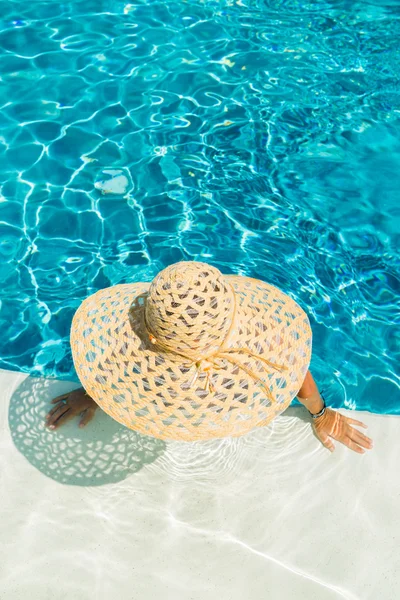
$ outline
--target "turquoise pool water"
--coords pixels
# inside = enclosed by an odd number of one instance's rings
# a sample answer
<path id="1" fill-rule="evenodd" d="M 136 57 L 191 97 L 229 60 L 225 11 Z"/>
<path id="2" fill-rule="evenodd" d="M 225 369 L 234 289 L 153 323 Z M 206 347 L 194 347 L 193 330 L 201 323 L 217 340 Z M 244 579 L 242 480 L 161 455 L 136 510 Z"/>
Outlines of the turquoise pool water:
<path id="1" fill-rule="evenodd" d="M 152 1 L 21 2 L 0 2 L 0 184 L 1 367 L 49 377 L 74 378 L 68 336 L 73 313 L 86 295 L 116 283 L 151 279 L 163 266 L 180 259 L 209 261 L 224 272 L 244 274 L 268 280 L 290 294 L 309 312 L 314 334 L 313 372 L 331 405 L 400 414 L 399 368 L 400 214 L 400 5 L 396 0 L 315 2 L 242 0 L 158 2 Z M 113 193 L 102 193 L 111 176 Z"/>

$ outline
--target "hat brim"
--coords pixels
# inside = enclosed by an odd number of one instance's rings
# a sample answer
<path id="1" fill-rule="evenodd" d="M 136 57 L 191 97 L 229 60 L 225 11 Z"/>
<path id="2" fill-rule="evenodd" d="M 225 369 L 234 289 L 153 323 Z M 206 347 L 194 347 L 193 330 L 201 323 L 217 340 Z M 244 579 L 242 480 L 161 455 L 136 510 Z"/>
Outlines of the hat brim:
<path id="1" fill-rule="evenodd" d="M 71 330 L 71 345 L 75 369 L 85 390 L 104 411 L 118 422 L 143 434 L 163 439 L 195 440 L 242 435 L 255 427 L 265 425 L 286 409 L 301 387 L 311 360 L 312 333 L 307 315 L 295 301 L 279 289 L 263 281 L 241 276 L 226 276 L 236 295 L 236 316 L 232 340 L 227 345 L 231 358 L 220 358 L 217 365 L 211 366 L 212 388 L 207 389 L 204 373 L 197 374 L 196 366 L 182 356 L 160 350 L 150 342 L 144 323 L 144 305 L 150 283 L 121 284 L 101 290 L 84 300 L 74 315 Z M 234 353 L 238 346 L 253 354 Z M 265 361 L 282 366 L 282 369 L 268 367 Z"/>

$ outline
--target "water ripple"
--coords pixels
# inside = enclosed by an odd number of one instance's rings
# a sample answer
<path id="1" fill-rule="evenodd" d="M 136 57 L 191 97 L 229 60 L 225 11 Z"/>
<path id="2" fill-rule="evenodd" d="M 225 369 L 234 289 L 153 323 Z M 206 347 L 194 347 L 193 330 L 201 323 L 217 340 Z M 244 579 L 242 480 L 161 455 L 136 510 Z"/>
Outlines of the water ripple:
<path id="1" fill-rule="evenodd" d="M 121 2 L 105 0 L 53 5 L 41 0 L 31 5 L 18 1 L 3 3 L 0 27 L 0 62 L 2 85 L 0 96 L 0 276 L 2 280 L 0 366 L 46 376 L 74 377 L 68 339 L 71 317 L 83 298 L 100 288 L 122 282 L 148 280 L 165 264 L 183 259 L 204 259 L 224 270 L 266 279 L 292 295 L 310 314 L 314 335 L 313 370 L 333 405 L 383 412 L 400 413 L 398 324 L 400 279 L 399 249 L 400 85 L 398 73 L 400 20 L 392 2 L 338 2 L 260 1 Z M 100 183 L 107 169 L 126 174 L 130 186 L 120 193 L 103 194 Z M 225 469 L 235 448 L 221 445 L 204 454 Z M 177 475 L 184 456 L 175 455 Z"/>

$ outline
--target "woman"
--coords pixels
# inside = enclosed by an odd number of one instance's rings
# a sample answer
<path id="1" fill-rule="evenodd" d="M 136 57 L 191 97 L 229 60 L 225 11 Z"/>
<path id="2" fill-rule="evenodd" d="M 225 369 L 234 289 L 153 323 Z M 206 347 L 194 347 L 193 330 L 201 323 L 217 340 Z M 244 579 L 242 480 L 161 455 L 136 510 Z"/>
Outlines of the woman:
<path id="1" fill-rule="evenodd" d="M 124 284 L 101 290 L 84 301 L 74 316 L 71 332 L 71 343 L 75 367 L 83 387 L 53 399 L 54 407 L 47 416 L 47 427 L 55 429 L 77 415 L 81 415 L 80 427 L 84 426 L 93 418 L 97 405 L 119 422 L 144 434 L 160 438 L 190 441 L 241 435 L 257 427 L 265 425 L 285 410 L 295 396 L 310 412 L 316 435 L 329 450 L 334 451 L 334 440 L 340 441 L 359 454 L 372 447 L 372 440 L 351 425 L 367 426 L 327 407 L 308 369 L 311 357 L 311 331 L 308 317 L 296 302 L 277 288 L 263 281 L 241 276 L 225 275 L 210 265 L 194 261 L 176 263 L 161 271 L 151 283 Z"/>

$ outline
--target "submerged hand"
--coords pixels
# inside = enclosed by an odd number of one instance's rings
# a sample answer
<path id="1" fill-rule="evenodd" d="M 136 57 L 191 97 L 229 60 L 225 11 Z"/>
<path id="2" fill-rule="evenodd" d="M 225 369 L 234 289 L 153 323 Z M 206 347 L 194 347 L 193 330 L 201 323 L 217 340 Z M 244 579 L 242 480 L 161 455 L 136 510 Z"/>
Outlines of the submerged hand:
<path id="1" fill-rule="evenodd" d="M 372 449 L 373 444 L 372 440 L 357 429 L 350 426 L 353 424 L 366 428 L 368 426 L 357 420 L 347 417 L 332 409 L 327 408 L 324 414 L 313 421 L 314 431 L 324 446 L 325 446 L 333 453 L 335 446 L 331 438 L 337 440 L 356 452 L 361 453 L 365 453 L 364 448 Z"/>
<path id="2" fill-rule="evenodd" d="M 94 416 L 97 405 L 85 392 L 84 388 L 81 388 L 61 395 L 53 399 L 51 403 L 56 405 L 46 416 L 46 426 L 53 430 L 72 419 L 74 416 L 81 415 L 79 427 L 84 427 Z"/>

